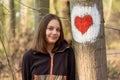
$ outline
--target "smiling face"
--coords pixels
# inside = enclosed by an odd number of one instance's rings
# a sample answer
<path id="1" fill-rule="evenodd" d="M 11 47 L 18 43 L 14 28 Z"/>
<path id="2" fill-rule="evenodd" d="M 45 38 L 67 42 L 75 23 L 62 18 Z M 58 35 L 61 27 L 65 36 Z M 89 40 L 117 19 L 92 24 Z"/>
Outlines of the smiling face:
<path id="1" fill-rule="evenodd" d="M 60 36 L 60 24 L 58 20 L 54 19 L 50 21 L 47 26 L 46 31 L 46 38 L 47 44 L 55 44 L 59 38 Z"/>

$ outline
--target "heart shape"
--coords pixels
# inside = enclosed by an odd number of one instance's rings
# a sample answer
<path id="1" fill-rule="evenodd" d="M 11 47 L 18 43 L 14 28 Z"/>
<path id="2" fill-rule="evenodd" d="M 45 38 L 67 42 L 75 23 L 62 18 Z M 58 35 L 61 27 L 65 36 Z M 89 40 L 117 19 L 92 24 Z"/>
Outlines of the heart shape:
<path id="1" fill-rule="evenodd" d="M 76 16 L 75 21 L 75 25 L 79 31 L 83 34 L 86 32 L 87 32 L 87 31 L 91 26 L 93 24 L 93 20 L 91 16 L 89 15 L 85 15 L 85 16 L 81 18 L 82 17 Z"/>

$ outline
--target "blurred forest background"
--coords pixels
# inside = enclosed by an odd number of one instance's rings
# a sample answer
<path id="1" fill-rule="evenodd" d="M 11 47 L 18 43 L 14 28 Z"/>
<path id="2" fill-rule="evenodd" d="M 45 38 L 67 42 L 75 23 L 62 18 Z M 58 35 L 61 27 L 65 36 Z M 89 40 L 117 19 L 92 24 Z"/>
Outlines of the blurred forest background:
<path id="1" fill-rule="evenodd" d="M 35 8 L 36 5 L 34 0 L 0 0 L 0 80 L 12 80 L 12 76 L 15 76 L 16 80 L 21 80 L 21 60 L 24 53 L 24 52 L 30 48 L 30 44 L 32 40 L 35 28 L 36 28 L 36 24 L 40 24 L 35 21 L 35 11 L 39 10 Z M 103 0 L 103 6 L 105 25 L 105 36 L 106 42 L 107 56 L 108 76 L 109 80 L 120 80 L 120 7 L 120 0 Z M 50 1 L 49 4 L 49 13 L 51 13 L 55 14 L 59 16 L 63 23 L 63 27 L 65 36 L 65 38 L 70 44 L 72 40 L 71 34 L 70 23 L 70 15 L 69 4 L 69 0 L 48 0 Z M 45 7 L 41 7 L 45 10 L 47 9 Z M 42 11 L 41 9 L 40 14 Z M 12 73 L 11 71 L 12 69 Z"/>

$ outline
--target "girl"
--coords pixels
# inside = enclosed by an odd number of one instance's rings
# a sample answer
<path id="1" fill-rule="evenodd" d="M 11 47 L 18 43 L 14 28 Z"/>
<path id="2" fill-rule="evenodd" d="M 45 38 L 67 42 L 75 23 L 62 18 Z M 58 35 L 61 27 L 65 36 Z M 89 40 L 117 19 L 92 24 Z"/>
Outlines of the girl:
<path id="1" fill-rule="evenodd" d="M 23 55 L 22 66 L 22 80 L 75 80 L 75 60 L 73 50 L 64 39 L 63 31 L 61 22 L 58 16 L 57 16 L 53 14 L 47 14 L 49 15 L 45 15 L 41 20 L 38 29 L 36 29 L 36 33 L 34 38 L 33 41 L 33 47 Z"/>

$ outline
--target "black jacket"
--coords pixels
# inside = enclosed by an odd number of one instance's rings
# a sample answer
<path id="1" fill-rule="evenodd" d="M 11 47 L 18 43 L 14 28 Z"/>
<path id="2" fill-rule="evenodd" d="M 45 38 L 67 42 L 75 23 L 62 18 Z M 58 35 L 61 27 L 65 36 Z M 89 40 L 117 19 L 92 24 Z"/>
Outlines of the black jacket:
<path id="1" fill-rule="evenodd" d="M 75 59 L 73 49 L 65 42 L 62 46 L 61 44 L 61 47 L 56 53 L 55 52 L 53 56 L 48 55 L 50 54 L 45 54 L 41 52 L 39 52 L 32 50 L 27 51 L 23 56 L 22 65 L 22 80 L 75 80 Z"/>

